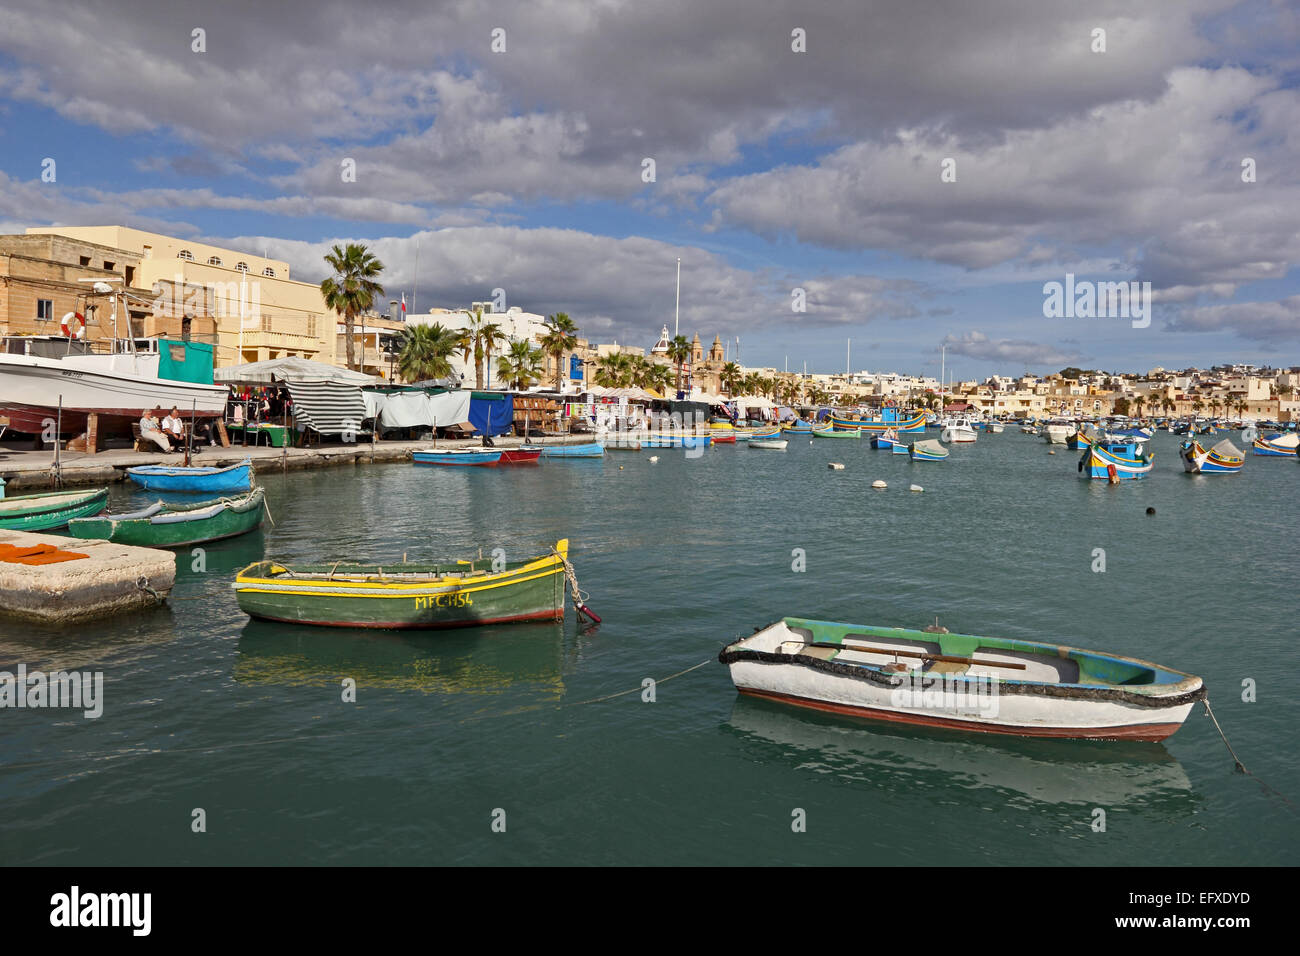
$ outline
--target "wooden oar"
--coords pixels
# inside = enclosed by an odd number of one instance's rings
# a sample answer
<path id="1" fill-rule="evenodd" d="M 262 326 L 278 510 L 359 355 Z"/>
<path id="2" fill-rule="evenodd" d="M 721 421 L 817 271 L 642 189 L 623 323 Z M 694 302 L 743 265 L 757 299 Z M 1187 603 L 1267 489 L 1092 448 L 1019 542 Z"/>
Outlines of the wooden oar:
<path id="1" fill-rule="evenodd" d="M 979 660 L 969 657 L 955 656 L 881 648 L 858 645 L 852 645 L 834 642 L 813 642 L 811 646 L 820 647 L 831 647 L 843 650 L 850 650 L 947 662 L 971 664 L 979 664 L 992 667 L 1023 670 L 1027 669 L 1027 665 L 1020 663 L 1008 663 Z"/>

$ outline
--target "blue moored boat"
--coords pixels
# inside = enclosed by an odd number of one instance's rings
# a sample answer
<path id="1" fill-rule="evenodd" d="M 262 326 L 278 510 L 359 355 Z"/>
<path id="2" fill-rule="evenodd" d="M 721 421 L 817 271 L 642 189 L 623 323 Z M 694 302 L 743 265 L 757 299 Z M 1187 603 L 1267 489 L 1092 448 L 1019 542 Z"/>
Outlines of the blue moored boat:
<path id="1" fill-rule="evenodd" d="M 1226 439 L 1207 449 L 1193 438 L 1180 444 L 1180 452 L 1186 472 L 1196 474 L 1220 474 L 1240 472 L 1244 464 L 1244 455 L 1230 441 Z"/>
<path id="2" fill-rule="evenodd" d="M 419 465 L 495 467 L 499 465 L 503 451 L 486 449 L 450 449 L 444 450 L 428 449 L 412 452 L 413 463 Z"/>
<path id="3" fill-rule="evenodd" d="M 542 458 L 600 458 L 604 456 L 604 447 L 598 442 L 576 445 L 561 445 L 547 446 L 542 453 Z"/>
<path id="4" fill-rule="evenodd" d="M 803 420 L 798 420 L 785 426 L 784 431 L 788 434 L 811 434 L 813 430 L 812 424 Z"/>
<path id="5" fill-rule="evenodd" d="M 883 433 L 872 436 L 870 440 L 873 449 L 890 449 L 902 444 L 894 430 L 890 429 Z"/>
<path id="6" fill-rule="evenodd" d="M 951 452 L 939 442 L 931 439 L 914 441 L 910 447 L 910 454 L 913 461 L 941 461 L 947 458 Z"/>
<path id="7" fill-rule="evenodd" d="M 1277 457 L 1297 457 L 1297 450 L 1300 445 L 1300 438 L 1294 433 L 1276 433 L 1267 436 L 1256 438 L 1253 443 L 1253 453 L 1257 455 Z"/>
<path id="8" fill-rule="evenodd" d="M 163 492 L 219 494 L 251 490 L 253 486 L 253 470 L 251 460 L 247 459 L 237 464 L 224 467 L 200 466 L 141 466 L 126 469 L 127 477 L 147 490 Z"/>
<path id="9" fill-rule="evenodd" d="M 1086 477 L 1105 480 L 1132 479 L 1145 478 L 1153 468 L 1152 454 L 1143 443 L 1132 440 L 1101 439 L 1088 445 L 1081 458 L 1078 468 Z"/>

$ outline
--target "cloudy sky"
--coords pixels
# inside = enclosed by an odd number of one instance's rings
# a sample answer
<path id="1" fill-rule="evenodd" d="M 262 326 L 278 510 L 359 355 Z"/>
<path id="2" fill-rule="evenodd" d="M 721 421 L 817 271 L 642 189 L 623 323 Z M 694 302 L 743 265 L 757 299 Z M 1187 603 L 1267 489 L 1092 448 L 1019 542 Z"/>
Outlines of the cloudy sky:
<path id="1" fill-rule="evenodd" d="M 7 0 L 0 9 L 0 233 L 51 224 L 127 224 L 286 258 L 300 279 L 319 281 L 323 249 L 342 239 L 366 240 L 384 260 L 389 293 L 404 291 L 418 309 L 460 306 L 504 288 L 507 304 L 542 313 L 566 310 L 590 338 L 648 346 L 673 318 L 676 258 L 682 258 L 681 331 L 721 337 L 744 364 L 831 371 L 852 368 L 938 374 L 941 346 L 957 376 L 1053 371 L 1068 364 L 1128 371 L 1235 360 L 1289 366 L 1300 358 L 1300 6 L 1279 0 L 998 0 L 930 2 L 727 0 L 315 3 L 71 3 Z M 1070 273 L 1079 281 L 1150 281 L 1155 302 L 1148 328 L 1124 318 L 1044 317 L 1044 285 Z M 45 159 L 55 159 L 55 182 L 41 179 Z"/>

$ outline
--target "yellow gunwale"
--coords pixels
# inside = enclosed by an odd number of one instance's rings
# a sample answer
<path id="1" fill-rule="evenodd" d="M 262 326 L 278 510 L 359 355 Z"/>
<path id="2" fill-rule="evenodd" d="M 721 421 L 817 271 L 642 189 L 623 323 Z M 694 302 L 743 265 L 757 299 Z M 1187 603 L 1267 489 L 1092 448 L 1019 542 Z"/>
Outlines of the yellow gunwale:
<path id="1" fill-rule="evenodd" d="M 245 577 L 242 571 L 236 576 L 235 585 L 238 590 L 265 593 L 339 595 L 338 587 L 385 592 L 373 596 L 400 596 L 402 591 L 427 590 L 431 587 L 465 591 L 484 590 L 514 583 L 521 583 L 561 571 L 568 551 L 568 539 L 563 539 L 555 545 L 556 554 L 542 556 L 512 570 L 500 572 L 482 572 L 454 577 L 428 578 L 417 581 L 372 582 L 341 577 L 332 580 L 306 581 L 301 579 L 264 577 Z M 283 585 L 301 583 L 301 589 L 289 590 Z M 257 589 L 258 584 L 274 585 L 278 587 L 267 589 Z M 333 590 L 325 590 L 322 586 L 332 586 Z"/>

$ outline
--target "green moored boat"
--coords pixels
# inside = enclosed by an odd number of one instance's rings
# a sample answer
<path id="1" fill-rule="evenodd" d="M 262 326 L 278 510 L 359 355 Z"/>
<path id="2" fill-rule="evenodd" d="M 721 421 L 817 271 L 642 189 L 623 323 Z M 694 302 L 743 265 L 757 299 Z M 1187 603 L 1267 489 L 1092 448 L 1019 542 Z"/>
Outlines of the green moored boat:
<path id="1" fill-rule="evenodd" d="M 251 532 L 261 525 L 264 517 L 264 493 L 260 487 L 245 495 L 193 504 L 169 505 L 160 501 L 142 510 L 119 514 L 101 514 L 95 517 L 74 519 L 68 523 L 69 533 L 79 538 L 108 540 L 120 544 L 157 548 L 179 547 L 223 539 Z"/>
<path id="2" fill-rule="evenodd" d="M 271 560 L 249 565 L 237 575 L 234 587 L 240 608 L 253 618 L 321 626 L 428 629 L 461 627 L 510 622 L 563 619 L 568 540 L 561 539 L 549 554 L 519 562 L 508 562 L 495 571 L 493 559 L 443 564 L 415 564 L 402 562 L 382 566 L 336 563 L 289 567 Z"/>
<path id="3" fill-rule="evenodd" d="M 825 429 L 813 429 L 812 434 L 818 438 L 853 439 L 860 438 L 860 429 L 838 430 L 832 427 Z"/>
<path id="4" fill-rule="evenodd" d="M 99 489 L 91 491 L 60 492 L 0 498 L 0 529 L 32 532 L 60 528 L 73 519 L 98 514 L 107 506 L 108 489 Z M 0 497 L 4 493 L 0 484 Z"/>

